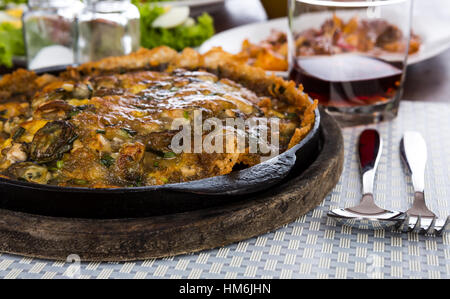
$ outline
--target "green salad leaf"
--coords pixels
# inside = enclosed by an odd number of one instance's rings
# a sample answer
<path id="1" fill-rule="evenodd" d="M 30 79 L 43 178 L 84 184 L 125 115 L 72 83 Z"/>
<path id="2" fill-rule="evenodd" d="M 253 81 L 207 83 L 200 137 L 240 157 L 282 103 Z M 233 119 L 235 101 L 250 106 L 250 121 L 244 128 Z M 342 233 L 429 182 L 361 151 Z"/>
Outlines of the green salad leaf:
<path id="1" fill-rule="evenodd" d="M 17 28 L 13 25 L 9 23 L 0 23 L 0 65 L 4 65 L 10 67 L 12 66 L 12 60 L 13 56 L 20 56 L 25 55 L 25 48 L 22 33 L 22 28 Z"/>
<path id="2" fill-rule="evenodd" d="M 148 3 L 161 2 L 170 1 L 174 1 L 172 0 L 133 0 L 132 3 L 136 5 L 139 4 Z"/>
<path id="3" fill-rule="evenodd" d="M 191 26 L 181 25 L 177 27 L 168 29 L 164 28 L 153 28 L 152 25 L 153 21 L 159 16 L 165 13 L 165 9 L 162 7 L 149 4 L 137 4 L 141 17 L 141 46 L 147 48 L 153 48 L 158 46 L 165 45 L 180 51 L 186 47 L 195 47 L 200 45 L 214 34 L 214 26 L 212 17 L 206 13 L 198 17 L 196 24 Z"/>
<path id="4" fill-rule="evenodd" d="M 9 5 L 14 5 L 27 4 L 27 0 L 0 0 L 0 8 L 3 9 L 7 7 Z M 164 1 L 166 0 L 162 0 Z"/>

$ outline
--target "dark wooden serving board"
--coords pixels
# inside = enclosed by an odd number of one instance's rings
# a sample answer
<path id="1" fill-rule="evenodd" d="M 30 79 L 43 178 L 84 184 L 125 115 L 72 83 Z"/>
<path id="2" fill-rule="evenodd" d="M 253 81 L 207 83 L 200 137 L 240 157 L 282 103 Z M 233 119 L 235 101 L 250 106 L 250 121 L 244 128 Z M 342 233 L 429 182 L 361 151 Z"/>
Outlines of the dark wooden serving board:
<path id="1" fill-rule="evenodd" d="M 0 251 L 32 257 L 63 260 L 70 254 L 78 254 L 83 261 L 123 261 L 163 257 L 210 249 L 253 237 L 273 230 L 293 221 L 319 204 L 337 183 L 342 172 L 344 153 L 342 135 L 337 123 L 329 116 L 321 111 L 321 133 L 322 143 L 321 150 L 316 160 L 303 172 L 261 194 L 260 198 L 217 207 L 175 214 L 144 218 L 122 219 L 88 219 L 49 217 L 0 209 Z"/>

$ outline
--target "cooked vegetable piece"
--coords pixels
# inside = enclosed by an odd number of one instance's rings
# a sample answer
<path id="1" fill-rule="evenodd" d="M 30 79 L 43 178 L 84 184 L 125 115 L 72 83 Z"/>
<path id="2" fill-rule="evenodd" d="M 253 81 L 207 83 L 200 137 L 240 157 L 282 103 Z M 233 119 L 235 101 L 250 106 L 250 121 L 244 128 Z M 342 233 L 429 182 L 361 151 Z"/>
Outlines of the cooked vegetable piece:
<path id="1" fill-rule="evenodd" d="M 100 162 L 101 164 L 108 168 L 112 165 L 113 165 L 115 160 L 108 154 L 105 154 L 101 157 Z"/>
<path id="2" fill-rule="evenodd" d="M 189 17 L 190 10 L 188 6 L 182 6 L 180 7 L 174 7 L 170 8 L 167 12 L 157 17 L 152 23 L 152 27 L 157 28 L 159 27 L 164 28 L 173 28 L 183 24 Z"/>

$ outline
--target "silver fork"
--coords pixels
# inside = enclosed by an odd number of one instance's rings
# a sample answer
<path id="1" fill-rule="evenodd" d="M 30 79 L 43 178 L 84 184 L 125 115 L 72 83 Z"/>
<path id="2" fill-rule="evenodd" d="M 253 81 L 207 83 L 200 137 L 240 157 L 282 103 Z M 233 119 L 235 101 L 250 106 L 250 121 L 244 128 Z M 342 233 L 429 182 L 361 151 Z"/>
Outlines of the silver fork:
<path id="1" fill-rule="evenodd" d="M 406 216 L 403 222 L 401 222 L 398 228 L 403 231 L 410 231 L 428 234 L 441 234 L 442 232 L 450 229 L 450 215 L 445 221 L 437 217 L 427 206 L 425 201 L 424 186 L 425 168 L 427 157 L 427 149 L 425 141 L 420 133 L 411 131 L 405 132 L 400 145 L 400 155 L 407 168 L 411 174 L 412 182 L 414 189 L 414 199 L 412 207 L 405 212 Z"/>

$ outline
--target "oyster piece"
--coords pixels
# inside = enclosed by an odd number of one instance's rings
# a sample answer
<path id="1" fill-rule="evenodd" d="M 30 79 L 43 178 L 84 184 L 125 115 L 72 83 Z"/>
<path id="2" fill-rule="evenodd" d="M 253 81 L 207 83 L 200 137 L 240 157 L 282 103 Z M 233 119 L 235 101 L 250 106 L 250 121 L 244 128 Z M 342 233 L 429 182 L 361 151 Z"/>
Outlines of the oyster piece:
<path id="1" fill-rule="evenodd" d="M 30 146 L 30 158 L 38 163 L 47 163 L 61 158 L 62 154 L 70 150 L 71 150 L 73 141 L 78 137 L 74 131 L 73 125 L 66 121 L 54 121 L 48 123 L 35 134 Z"/>
<path id="2" fill-rule="evenodd" d="M 7 169 L 6 173 L 13 178 L 25 180 L 29 182 L 37 183 L 42 184 L 47 184 L 51 177 L 51 175 L 46 167 L 30 162 L 20 162 L 12 165 Z"/>

